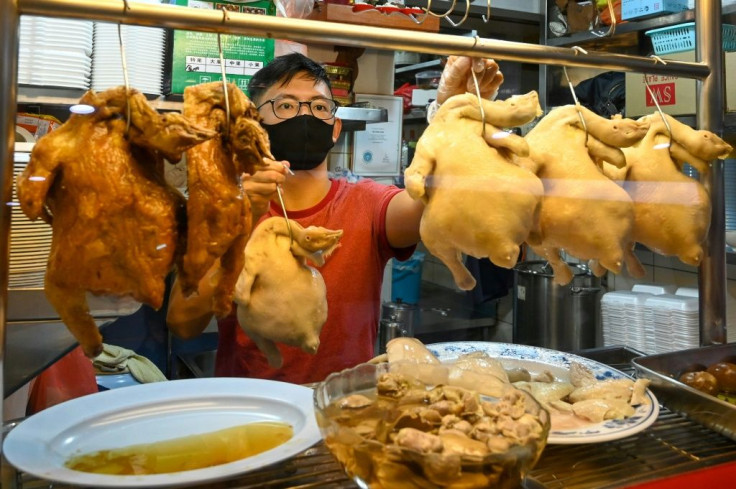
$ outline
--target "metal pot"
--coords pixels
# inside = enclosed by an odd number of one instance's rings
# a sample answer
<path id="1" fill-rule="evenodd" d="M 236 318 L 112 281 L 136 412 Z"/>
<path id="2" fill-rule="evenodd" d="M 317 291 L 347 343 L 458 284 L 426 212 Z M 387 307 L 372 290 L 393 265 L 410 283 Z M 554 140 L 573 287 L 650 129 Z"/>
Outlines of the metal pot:
<path id="1" fill-rule="evenodd" d="M 561 286 L 554 283 L 552 270 L 546 261 L 530 261 L 518 264 L 514 270 L 514 306 L 512 339 L 514 343 L 525 344 L 566 351 L 571 351 L 602 346 L 602 339 L 600 313 L 600 297 L 603 291 L 600 278 L 594 276 L 584 264 L 568 263 L 575 275 L 569 285 Z"/>
<path id="2" fill-rule="evenodd" d="M 385 352 L 386 343 L 396 337 L 409 337 L 413 336 L 415 320 L 418 318 L 418 307 L 413 304 L 398 302 L 384 302 L 382 305 L 382 312 L 378 334 L 378 343 L 377 348 L 379 353 Z"/>

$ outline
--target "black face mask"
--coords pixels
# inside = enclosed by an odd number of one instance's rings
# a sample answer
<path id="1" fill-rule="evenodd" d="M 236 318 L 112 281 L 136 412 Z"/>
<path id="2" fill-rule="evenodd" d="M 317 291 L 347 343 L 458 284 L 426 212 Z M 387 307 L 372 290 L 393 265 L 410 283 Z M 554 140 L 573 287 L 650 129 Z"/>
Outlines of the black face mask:
<path id="1" fill-rule="evenodd" d="M 300 115 L 276 124 L 262 124 L 269 136 L 271 151 L 276 160 L 285 160 L 289 162 L 291 170 L 310 170 L 315 168 L 324 161 L 329 151 L 335 145 L 332 138 L 333 126 L 311 115 Z"/>

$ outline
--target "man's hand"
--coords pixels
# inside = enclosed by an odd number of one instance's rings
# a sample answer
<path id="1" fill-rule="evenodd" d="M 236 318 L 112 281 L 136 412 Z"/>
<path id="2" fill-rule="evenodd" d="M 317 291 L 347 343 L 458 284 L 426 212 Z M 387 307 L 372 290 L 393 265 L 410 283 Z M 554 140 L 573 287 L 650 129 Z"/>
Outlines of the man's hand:
<path id="1" fill-rule="evenodd" d="M 264 158 L 264 163 L 266 167 L 253 173 L 253 175 L 243 173 L 242 180 L 243 188 L 250 201 L 254 224 L 263 215 L 267 212 L 271 201 L 277 198 L 277 186 L 284 183 L 289 163 L 284 161 L 276 161 L 268 158 Z"/>
<path id="2" fill-rule="evenodd" d="M 437 103 L 441 104 L 453 95 L 462 94 L 467 92 L 476 93 L 475 85 L 471 71 L 475 72 L 482 97 L 492 99 L 497 95 L 498 89 L 503 82 L 503 76 L 497 63 L 493 59 L 473 58 L 465 56 L 450 56 L 443 71 L 438 88 Z"/>

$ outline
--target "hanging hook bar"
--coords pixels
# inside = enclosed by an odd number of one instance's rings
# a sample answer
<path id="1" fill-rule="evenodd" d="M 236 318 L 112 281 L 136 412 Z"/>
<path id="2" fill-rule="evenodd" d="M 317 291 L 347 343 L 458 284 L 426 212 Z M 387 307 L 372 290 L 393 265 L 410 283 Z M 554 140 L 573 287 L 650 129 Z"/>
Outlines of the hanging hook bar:
<path id="1" fill-rule="evenodd" d="M 485 15 L 482 15 L 482 19 L 484 23 L 488 23 L 490 20 L 491 4 L 491 0 L 487 0 L 487 10 Z"/>
<path id="2" fill-rule="evenodd" d="M 475 71 L 473 70 L 472 65 L 470 71 L 472 75 L 473 80 L 480 111 L 482 124 L 482 135 L 485 139 L 486 125 L 486 119 L 483 104 L 483 100 L 481 96 L 480 88 Z"/>
<path id="3" fill-rule="evenodd" d="M 651 88 L 649 84 L 647 75 L 643 74 L 646 88 L 655 105 L 660 116 L 666 128 L 668 133 L 668 137 L 669 141 L 667 147 L 670 148 L 672 144 L 672 131 L 668 121 L 659 104 L 656 96 Z M 655 55 L 651 55 L 655 63 L 659 63 L 666 64 L 666 61 Z"/>
<path id="4" fill-rule="evenodd" d="M 444 18 L 454 27 L 458 27 L 464 23 L 466 21 L 469 14 L 470 8 L 470 0 L 466 0 L 466 7 L 464 15 L 461 20 L 457 23 L 455 23 L 448 15 Z"/>
<path id="5" fill-rule="evenodd" d="M 122 24 L 117 24 L 119 43 L 125 89 L 126 107 L 126 125 L 125 134 L 127 135 L 129 131 L 131 122 L 130 92 L 129 76 L 126 58 L 122 28 Z M 127 2 L 124 1 L 125 7 L 127 9 Z"/>
<path id="6" fill-rule="evenodd" d="M 221 39 L 222 34 L 218 32 L 217 39 L 222 80 L 226 114 L 224 132 L 224 137 L 225 139 L 229 138 L 230 118 L 230 109 L 229 98 L 226 74 L 226 70 Z M 227 9 L 222 6 L 223 17 L 222 22 L 225 23 L 227 19 Z"/>

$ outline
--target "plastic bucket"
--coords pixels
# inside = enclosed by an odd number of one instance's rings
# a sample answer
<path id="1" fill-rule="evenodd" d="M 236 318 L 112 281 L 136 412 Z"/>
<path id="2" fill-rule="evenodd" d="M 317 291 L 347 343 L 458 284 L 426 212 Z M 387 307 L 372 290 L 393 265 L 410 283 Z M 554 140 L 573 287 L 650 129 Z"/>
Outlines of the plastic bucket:
<path id="1" fill-rule="evenodd" d="M 392 260 L 392 279 L 391 300 L 394 302 L 402 302 L 412 304 L 419 303 L 422 271 L 422 266 L 425 256 L 423 252 L 415 252 L 408 260 L 404 261 Z"/>

